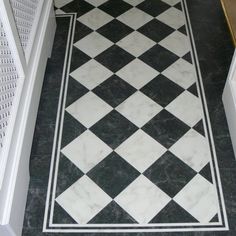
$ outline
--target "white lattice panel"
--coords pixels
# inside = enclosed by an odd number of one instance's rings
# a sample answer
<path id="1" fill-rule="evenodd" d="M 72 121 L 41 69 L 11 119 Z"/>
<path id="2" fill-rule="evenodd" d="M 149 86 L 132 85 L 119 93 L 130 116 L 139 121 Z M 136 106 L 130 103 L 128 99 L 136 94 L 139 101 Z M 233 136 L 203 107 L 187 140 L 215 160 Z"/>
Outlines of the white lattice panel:
<path id="1" fill-rule="evenodd" d="M 15 20 L 18 32 L 20 38 L 21 44 L 25 52 L 28 45 L 29 40 L 33 25 L 34 24 L 37 10 L 40 0 L 10 0 L 11 5 L 13 10 L 13 13 Z"/>
<path id="2" fill-rule="evenodd" d="M 17 85 L 17 81 L 19 77 L 17 71 L 8 42 L 5 31 L 2 23 L 0 18 L 0 154 L 4 144 L 4 139 L 6 135 L 6 131 L 11 113 L 12 103 L 13 105 L 13 100 L 16 90 Z"/>

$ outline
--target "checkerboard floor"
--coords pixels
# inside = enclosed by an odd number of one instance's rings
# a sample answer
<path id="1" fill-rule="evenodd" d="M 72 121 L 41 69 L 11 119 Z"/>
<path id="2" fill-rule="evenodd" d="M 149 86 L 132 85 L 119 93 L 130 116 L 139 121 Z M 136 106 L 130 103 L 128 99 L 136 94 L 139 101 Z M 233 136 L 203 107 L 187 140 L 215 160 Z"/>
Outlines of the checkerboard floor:
<path id="1" fill-rule="evenodd" d="M 121 232 L 129 230 L 146 232 L 151 229 L 155 232 L 174 230 L 181 231 L 184 225 L 189 231 L 198 229 L 211 230 L 215 227 L 227 228 L 227 219 L 224 209 L 224 201 L 221 191 L 221 185 L 207 110 L 204 100 L 204 92 L 198 72 L 196 57 L 191 39 L 191 29 L 188 24 L 187 11 L 184 1 L 178 0 L 55 0 L 55 9 L 57 14 L 76 13 L 75 27 L 70 65 L 63 98 L 64 104 L 59 122 L 61 126 L 61 133 L 57 141 L 59 148 L 55 161 L 51 167 L 52 174 L 48 189 L 49 198 L 47 203 L 50 207 L 46 210 L 45 219 L 53 229 L 64 230 L 72 229 L 76 232 L 107 230 Z"/>

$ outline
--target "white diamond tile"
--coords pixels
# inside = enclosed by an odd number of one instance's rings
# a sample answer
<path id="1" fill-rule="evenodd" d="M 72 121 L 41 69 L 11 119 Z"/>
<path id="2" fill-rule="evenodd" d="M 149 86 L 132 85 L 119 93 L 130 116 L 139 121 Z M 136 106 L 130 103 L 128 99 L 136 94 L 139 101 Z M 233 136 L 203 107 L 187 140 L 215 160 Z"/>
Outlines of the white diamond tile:
<path id="1" fill-rule="evenodd" d="M 108 1 L 109 0 L 84 0 L 87 2 L 96 7 L 97 7 L 104 3 Z"/>
<path id="2" fill-rule="evenodd" d="M 136 6 L 145 0 L 123 0 L 133 6 Z"/>
<path id="3" fill-rule="evenodd" d="M 164 147 L 156 141 L 151 137 L 141 130 L 139 130 L 135 133 L 119 146 L 115 151 L 128 162 L 133 166 L 140 172 L 142 173 L 143 172 L 149 167 L 166 152 L 166 148 Z"/>
<path id="4" fill-rule="evenodd" d="M 135 180 L 123 191 L 115 198 L 115 201 L 126 211 L 137 221 L 141 224 L 146 224 L 167 205 L 171 198 L 155 185 L 152 182 L 142 175 Z"/>
<path id="5" fill-rule="evenodd" d="M 114 19 L 113 17 L 101 10 L 97 8 L 96 8 L 83 15 L 76 20 L 78 20 L 90 28 L 94 30 L 96 30 L 109 22 L 113 19 Z"/>
<path id="6" fill-rule="evenodd" d="M 192 127 L 203 118 L 201 102 L 199 98 L 187 91 L 185 91 L 181 94 L 166 107 L 165 109 L 174 115 L 185 123 L 191 127 Z"/>
<path id="7" fill-rule="evenodd" d="M 137 89 L 140 89 L 158 75 L 159 73 L 158 71 L 152 68 L 145 63 L 138 59 L 135 59 L 116 73 L 118 76 L 130 84 Z"/>
<path id="8" fill-rule="evenodd" d="M 105 67 L 93 59 L 91 60 L 80 67 L 74 71 L 70 74 L 73 78 L 82 84 L 86 87 L 91 90 L 97 86 L 111 76 L 113 73 Z"/>
<path id="9" fill-rule="evenodd" d="M 100 188 L 90 179 L 85 175 L 76 182 L 60 195 L 57 197 L 56 201 L 78 224 L 82 225 L 87 223 L 101 210 L 113 200 Z"/>
<path id="10" fill-rule="evenodd" d="M 60 9 L 57 9 L 55 12 L 55 14 L 67 14 L 65 12 Z"/>
<path id="11" fill-rule="evenodd" d="M 182 1 L 180 0 L 162 0 L 162 2 L 164 2 L 170 5 L 171 6 L 173 6 Z"/>
<path id="12" fill-rule="evenodd" d="M 185 20 L 183 12 L 173 7 L 170 8 L 161 14 L 156 17 L 158 20 L 170 26 L 175 29 L 178 29 L 185 24 Z"/>
<path id="13" fill-rule="evenodd" d="M 112 110 L 112 107 L 105 102 L 100 98 L 93 93 L 89 92 L 73 103 L 68 107 L 66 109 L 67 113 L 68 112 L 86 127 L 89 128 L 102 118 Z"/>
<path id="14" fill-rule="evenodd" d="M 195 71 L 193 65 L 186 61 L 181 58 L 178 60 L 170 66 L 165 70 L 161 73 L 171 80 L 185 89 L 189 88 L 192 84 L 196 82 Z"/>
<path id="15" fill-rule="evenodd" d="M 136 31 L 135 31 L 124 38 L 120 40 L 117 44 L 119 46 L 127 51 L 136 57 L 140 56 L 142 54 L 155 45 L 155 42 L 142 34 Z"/>
<path id="16" fill-rule="evenodd" d="M 72 162 L 81 170 L 85 173 L 86 173 L 112 152 L 112 149 L 108 146 L 101 140 L 95 135 L 91 132 L 87 130 L 85 132 L 62 149 L 61 152 Z"/>
<path id="17" fill-rule="evenodd" d="M 161 41 L 160 40 L 159 44 L 180 57 L 184 56 L 186 53 L 190 51 L 190 45 L 189 40 L 187 36 L 183 34 L 178 31 L 176 31 L 174 32 L 165 38 Z"/>
<path id="18" fill-rule="evenodd" d="M 54 0 L 54 3 L 57 8 L 60 8 L 64 6 L 73 1 L 74 0 Z"/>
<path id="19" fill-rule="evenodd" d="M 216 191 L 214 186 L 204 178 L 200 175 L 196 175 L 174 198 L 175 203 L 176 202 L 188 212 L 193 216 L 201 223 L 207 223 L 219 212 L 218 209 L 218 203 Z"/>
<path id="20" fill-rule="evenodd" d="M 109 40 L 96 32 L 92 32 L 92 33 L 88 35 L 74 44 L 77 48 L 84 52 L 91 57 L 95 57 L 96 56 L 114 44 Z"/>
<path id="21" fill-rule="evenodd" d="M 141 127 L 145 124 L 163 109 L 162 107 L 142 93 L 138 91 L 132 95 L 117 107 L 116 110 L 136 125 L 136 126 Z"/>
<path id="22" fill-rule="evenodd" d="M 210 152 L 208 143 L 206 138 L 204 137 L 194 130 L 191 129 L 172 146 L 169 150 L 174 154 L 180 159 L 193 169 L 198 172 L 210 161 Z"/>
<path id="23" fill-rule="evenodd" d="M 136 30 L 137 29 L 144 25 L 146 23 L 150 21 L 150 20 L 154 18 L 152 17 L 148 14 L 136 8 L 131 8 L 131 9 L 119 16 L 117 19 L 127 25 Z"/>

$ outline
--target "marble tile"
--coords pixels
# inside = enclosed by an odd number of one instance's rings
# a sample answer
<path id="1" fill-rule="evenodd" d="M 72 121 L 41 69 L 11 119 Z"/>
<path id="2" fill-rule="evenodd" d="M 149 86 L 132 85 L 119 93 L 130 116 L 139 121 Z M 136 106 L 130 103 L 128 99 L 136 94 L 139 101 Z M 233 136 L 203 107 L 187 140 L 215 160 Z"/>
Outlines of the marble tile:
<path id="1" fill-rule="evenodd" d="M 108 1 L 109 0 L 86 0 L 86 2 L 87 2 L 96 7 L 97 7 L 102 4 Z"/>
<path id="2" fill-rule="evenodd" d="M 88 128 L 95 124 L 95 123 L 107 114 L 112 110 L 112 107 L 106 103 L 100 98 L 92 92 L 89 92 L 73 103 L 68 107 L 67 106 L 66 111 L 69 113 L 81 123 L 86 127 Z"/>
<path id="3" fill-rule="evenodd" d="M 101 189 L 91 180 L 86 176 L 84 176 L 81 178 L 65 191 L 61 195 L 56 198 L 57 203 L 65 209 L 72 218 L 79 224 L 85 224 L 97 214 L 101 210 L 108 204 L 113 200 Z M 84 210 L 78 210 L 82 208 Z"/>
<path id="4" fill-rule="evenodd" d="M 142 54 L 156 44 L 155 43 L 155 42 L 142 34 L 136 31 L 135 31 L 124 38 L 120 40 L 117 44 L 119 46 L 127 51 L 136 57 L 140 56 Z"/>
<path id="5" fill-rule="evenodd" d="M 214 186 L 204 178 L 199 175 L 197 175 L 174 197 L 174 201 L 176 202 L 182 207 L 195 217 L 199 222 L 204 223 L 208 223 L 218 212 L 218 202 L 216 192 L 216 190 Z"/>
<path id="6" fill-rule="evenodd" d="M 139 89 L 141 88 L 150 81 L 154 78 L 160 73 L 140 60 L 138 59 L 136 59 L 134 60 L 125 66 L 120 70 L 117 72 L 116 73 L 118 76 L 130 84 L 137 89 Z"/>
<path id="7" fill-rule="evenodd" d="M 96 32 L 92 32 L 92 33 L 88 35 L 74 44 L 77 48 L 81 50 L 91 57 L 94 57 L 101 53 L 112 45 L 113 43 L 109 40 Z"/>
<path id="8" fill-rule="evenodd" d="M 170 66 L 165 70 L 161 73 L 171 80 L 185 89 L 189 88 L 195 81 L 196 83 L 196 77 L 193 65 L 186 61 L 181 58 L 178 60 Z"/>
<path id="9" fill-rule="evenodd" d="M 178 3 L 182 1 L 180 0 L 161 0 L 164 2 L 172 6 L 176 5 Z"/>
<path id="10" fill-rule="evenodd" d="M 60 9 L 57 9 L 55 12 L 55 14 L 65 14 L 65 12 Z"/>
<path id="11" fill-rule="evenodd" d="M 174 115 L 192 128 L 195 125 L 201 120 L 203 116 L 201 103 L 199 98 L 198 98 L 191 93 L 187 91 L 186 91 L 181 94 L 166 107 L 165 109 Z"/>
<path id="12" fill-rule="evenodd" d="M 198 172 L 210 161 L 210 152 L 208 144 L 207 139 L 194 130 L 189 130 L 186 134 L 177 141 L 169 150 L 193 169 Z"/>
<path id="13" fill-rule="evenodd" d="M 118 111 L 124 116 L 132 122 L 139 127 L 141 127 L 162 110 L 163 108 L 152 100 L 142 93 L 138 91 L 132 95 L 117 107 L 116 110 Z"/>
<path id="14" fill-rule="evenodd" d="M 118 17 L 117 19 L 122 22 L 134 29 L 136 29 L 135 30 L 139 28 L 146 23 L 152 19 L 152 17 L 144 12 L 136 8 L 131 8 L 131 9 Z"/>
<path id="15" fill-rule="evenodd" d="M 147 223 L 160 211 L 167 205 L 171 198 L 150 181 L 142 175 L 135 180 L 122 192 L 114 200 L 124 209 L 136 220 L 141 224 Z"/>
<path id="16" fill-rule="evenodd" d="M 170 8 L 161 14 L 156 17 L 159 20 L 169 26 L 170 26 L 175 29 L 178 29 L 185 24 L 185 20 L 183 12 L 173 7 L 171 8 Z"/>
<path id="17" fill-rule="evenodd" d="M 145 0 L 123 0 L 125 1 L 131 5 L 134 6 L 136 6 Z"/>
<path id="18" fill-rule="evenodd" d="M 190 45 L 189 40 L 187 36 L 177 31 L 174 32 L 158 43 L 162 46 L 174 53 L 178 56 L 181 57 L 185 55 L 186 53 L 190 51 Z"/>
<path id="19" fill-rule="evenodd" d="M 113 73 L 108 69 L 93 59 L 91 60 L 74 71 L 70 74 L 73 78 L 89 89 L 91 90 L 97 86 L 111 76 Z"/>
<path id="20" fill-rule="evenodd" d="M 151 137 L 141 130 L 139 130 L 135 133 L 119 146 L 115 151 L 117 153 L 133 166 L 140 172 L 142 173 L 144 171 L 149 167 L 158 159 L 164 154 L 167 149 L 160 144 Z"/>
<path id="21" fill-rule="evenodd" d="M 74 0 L 54 0 L 54 3 L 57 8 L 60 8 L 73 1 Z"/>
<path id="22" fill-rule="evenodd" d="M 80 169 L 85 173 L 87 172 L 96 165 L 103 159 L 112 152 L 112 149 L 106 145 L 106 144 L 90 131 L 85 131 L 85 132 L 62 149 L 61 152 L 70 160 Z"/>
<path id="23" fill-rule="evenodd" d="M 88 14 L 83 15 L 77 19 L 77 20 L 81 22 L 87 26 L 94 30 L 96 30 L 102 26 L 109 22 L 113 19 L 113 17 L 101 10 L 97 8 L 96 8 L 86 13 Z"/>

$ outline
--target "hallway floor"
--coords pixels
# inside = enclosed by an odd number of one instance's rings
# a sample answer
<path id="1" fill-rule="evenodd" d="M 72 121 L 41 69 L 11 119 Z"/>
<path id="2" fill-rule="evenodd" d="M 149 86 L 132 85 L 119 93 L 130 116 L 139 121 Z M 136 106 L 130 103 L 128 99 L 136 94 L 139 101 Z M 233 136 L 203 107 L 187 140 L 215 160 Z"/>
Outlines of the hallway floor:
<path id="1" fill-rule="evenodd" d="M 221 100 L 222 92 L 233 52 L 233 48 L 219 1 L 183 0 L 55 0 L 55 7 L 58 24 L 52 57 L 48 62 L 38 115 L 31 157 L 31 179 L 24 225 L 23 235 L 103 235 L 107 234 L 124 235 L 221 235 L 236 235 L 236 166 Z"/>

